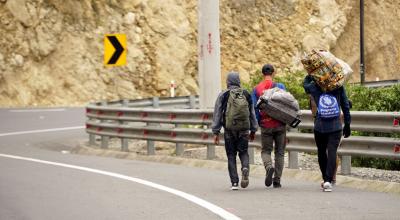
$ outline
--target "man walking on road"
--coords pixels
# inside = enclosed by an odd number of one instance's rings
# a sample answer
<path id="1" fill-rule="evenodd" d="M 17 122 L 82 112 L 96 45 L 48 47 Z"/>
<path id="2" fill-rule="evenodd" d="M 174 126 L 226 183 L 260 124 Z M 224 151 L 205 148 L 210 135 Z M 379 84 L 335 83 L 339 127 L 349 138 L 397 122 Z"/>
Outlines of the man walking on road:
<path id="1" fill-rule="evenodd" d="M 221 127 L 224 127 L 224 135 L 225 147 L 228 160 L 228 170 L 232 186 L 231 187 L 232 190 L 238 190 L 238 185 L 239 179 L 237 171 L 236 158 L 237 154 L 239 154 L 242 168 L 241 167 L 242 174 L 241 187 L 246 188 L 249 183 L 249 165 L 248 142 L 254 140 L 257 125 L 254 108 L 251 97 L 248 91 L 240 87 L 240 81 L 239 74 L 235 72 L 228 73 L 227 82 L 227 90 L 220 93 L 216 101 L 214 111 L 212 127 L 212 131 L 214 135 L 214 142 L 217 146 L 219 143 L 219 135 Z"/>
<path id="2" fill-rule="evenodd" d="M 271 118 L 265 113 L 256 109 L 256 115 L 258 123 L 261 128 L 261 142 L 262 148 L 261 155 L 266 172 L 265 184 L 268 188 L 272 183 L 274 188 L 280 188 L 281 184 L 280 182 L 283 170 L 284 164 L 284 156 L 286 144 L 286 125 L 279 121 Z M 257 85 L 254 89 L 252 95 L 253 103 L 256 104 L 259 97 L 263 94 L 265 90 L 275 87 L 285 90 L 285 86 L 282 84 L 273 82 L 274 67 L 270 64 L 265 64 L 262 69 L 262 72 L 264 76 L 264 80 Z M 272 164 L 271 152 L 274 148 L 275 162 L 274 167 Z M 274 147 L 275 142 L 275 149 Z"/>

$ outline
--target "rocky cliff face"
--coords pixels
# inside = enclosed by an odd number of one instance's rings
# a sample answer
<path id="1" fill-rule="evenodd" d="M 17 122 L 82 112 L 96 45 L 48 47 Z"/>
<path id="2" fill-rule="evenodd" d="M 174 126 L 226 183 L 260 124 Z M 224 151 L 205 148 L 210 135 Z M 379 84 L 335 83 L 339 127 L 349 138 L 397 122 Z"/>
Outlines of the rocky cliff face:
<path id="1" fill-rule="evenodd" d="M 168 95 L 170 81 L 175 80 L 178 86 L 177 95 L 197 94 L 197 0 L 58 0 L 0 0 L 0 106 L 15 106 L 82 105 L 92 100 L 131 98 L 159 95 Z M 232 70 L 239 70 L 245 80 L 266 62 L 272 63 L 278 67 L 279 73 L 301 69 L 299 61 L 303 53 L 313 48 L 329 49 L 346 61 L 358 72 L 359 7 L 357 1 L 347 0 L 301 0 L 220 0 L 221 49 L 222 73 Z M 390 1 L 366 1 L 366 42 L 367 80 L 399 78 L 400 54 L 399 35 L 400 37 L 399 12 L 400 0 Z M 123 33 L 127 35 L 128 43 L 127 66 L 108 68 L 103 66 L 103 36 L 110 33 Z"/>

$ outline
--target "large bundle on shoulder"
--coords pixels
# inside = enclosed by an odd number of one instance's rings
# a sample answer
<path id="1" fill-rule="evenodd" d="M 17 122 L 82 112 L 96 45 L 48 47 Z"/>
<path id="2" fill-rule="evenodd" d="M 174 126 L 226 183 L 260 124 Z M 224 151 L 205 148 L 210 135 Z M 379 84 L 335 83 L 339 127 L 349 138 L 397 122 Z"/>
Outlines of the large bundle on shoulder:
<path id="1" fill-rule="evenodd" d="M 257 108 L 264 112 L 272 118 L 282 122 L 294 128 L 301 122 L 300 117 L 301 113 L 298 102 L 293 96 L 293 95 L 288 92 L 281 89 L 275 87 L 271 89 L 266 90 L 262 96 L 261 95 L 257 103 Z"/>
<path id="2" fill-rule="evenodd" d="M 331 53 L 327 51 L 321 50 L 320 51 L 312 50 L 310 54 L 306 55 L 301 61 L 304 67 L 309 74 L 312 75 L 316 82 L 321 88 L 325 92 L 334 90 L 341 87 L 349 77 L 353 71 L 348 64 L 341 60 L 337 58 Z"/>

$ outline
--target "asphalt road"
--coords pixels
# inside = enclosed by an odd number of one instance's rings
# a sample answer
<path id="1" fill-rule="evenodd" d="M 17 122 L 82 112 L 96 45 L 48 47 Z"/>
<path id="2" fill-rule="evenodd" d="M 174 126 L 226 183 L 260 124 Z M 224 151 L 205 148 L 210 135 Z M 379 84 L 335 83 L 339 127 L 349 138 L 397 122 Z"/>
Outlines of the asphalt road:
<path id="1" fill-rule="evenodd" d="M 75 146 L 77 140 L 88 139 L 83 127 L 85 119 L 83 109 L 22 110 L 0 109 L 0 219 L 154 219 L 219 219 L 223 218 L 264 219 L 400 219 L 400 197 L 392 194 L 359 191 L 351 188 L 336 187 L 332 193 L 321 192 L 319 185 L 311 182 L 282 179 L 282 189 L 265 188 L 262 178 L 251 177 L 249 188 L 237 191 L 230 191 L 227 171 L 220 171 L 148 162 L 68 154 L 69 150 Z"/>

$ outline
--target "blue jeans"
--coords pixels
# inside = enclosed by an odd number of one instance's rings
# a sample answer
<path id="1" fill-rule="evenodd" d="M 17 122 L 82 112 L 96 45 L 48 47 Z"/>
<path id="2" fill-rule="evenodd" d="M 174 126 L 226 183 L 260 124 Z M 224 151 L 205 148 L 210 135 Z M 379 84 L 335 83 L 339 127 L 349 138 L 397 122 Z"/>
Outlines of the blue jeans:
<path id="1" fill-rule="evenodd" d="M 228 169 L 231 183 L 238 183 L 239 181 L 238 172 L 237 174 L 236 157 L 238 153 L 240 159 L 242 168 L 249 168 L 248 142 L 249 140 L 249 130 L 241 131 L 237 131 L 225 130 L 224 134 L 225 146 L 226 153 L 228 160 Z"/>

